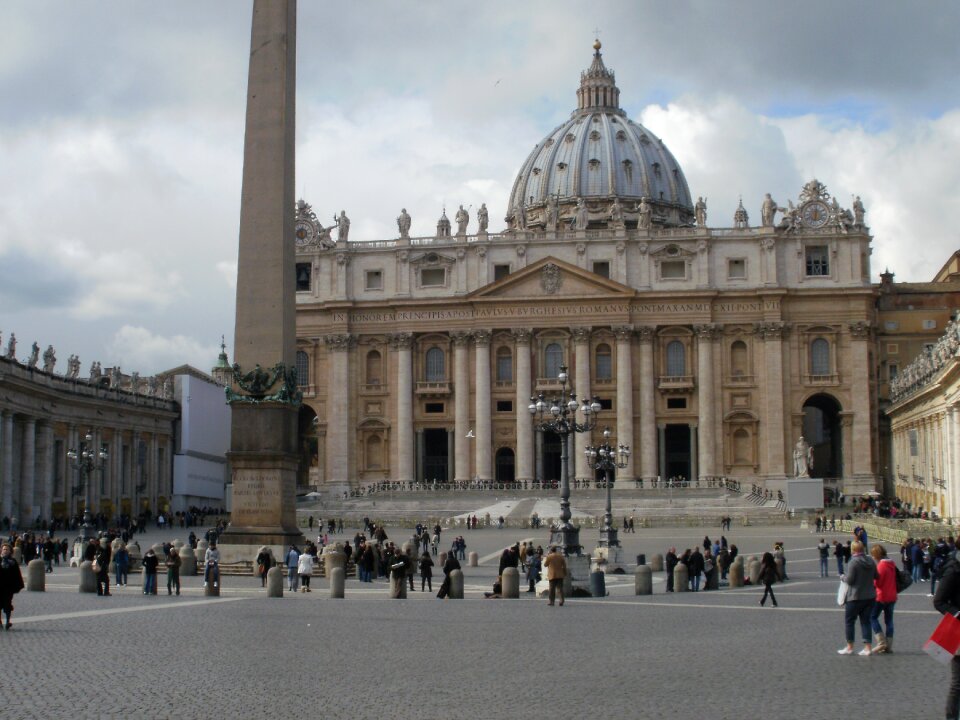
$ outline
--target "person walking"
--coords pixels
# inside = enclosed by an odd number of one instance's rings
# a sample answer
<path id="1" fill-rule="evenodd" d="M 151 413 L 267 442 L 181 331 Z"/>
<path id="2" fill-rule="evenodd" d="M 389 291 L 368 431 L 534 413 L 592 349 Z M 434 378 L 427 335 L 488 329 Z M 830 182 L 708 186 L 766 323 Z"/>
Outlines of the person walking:
<path id="1" fill-rule="evenodd" d="M 871 628 L 878 641 L 872 648 L 873 653 L 892 653 L 894 629 L 894 609 L 897 599 L 896 579 L 897 575 L 897 568 L 895 562 L 887 557 L 886 549 L 880 543 L 876 543 L 870 548 L 870 553 L 877 565 L 877 576 L 874 582 L 876 593 L 876 599 L 871 612 Z M 884 627 L 881 627 L 879 619 L 882 612 L 884 619 Z"/>
<path id="2" fill-rule="evenodd" d="M 694 546 L 687 563 L 689 571 L 689 579 L 690 587 L 693 592 L 698 592 L 700 587 L 700 576 L 704 569 L 704 559 L 698 547 Z"/>
<path id="3" fill-rule="evenodd" d="M 300 554 L 297 548 L 291 544 L 285 558 L 288 574 L 289 591 L 296 592 L 298 588 L 298 577 L 297 572 Z"/>
<path id="4" fill-rule="evenodd" d="M 933 602 L 935 609 L 942 614 L 960 615 L 960 563 L 957 559 L 955 553 L 951 553 L 948 560 L 944 564 Z M 955 655 L 951 661 L 951 674 L 946 701 L 945 716 L 948 720 L 960 720 L 960 655 Z"/>
<path id="5" fill-rule="evenodd" d="M 547 570 L 547 575 L 549 586 L 548 605 L 553 606 L 557 595 L 559 595 L 559 605 L 563 606 L 565 601 L 563 587 L 564 582 L 567 572 L 567 568 L 565 558 L 558 550 L 557 546 L 551 546 L 550 551 L 543 563 Z"/>
<path id="6" fill-rule="evenodd" d="M 314 558 L 309 552 L 305 552 L 299 555 L 297 563 L 297 573 L 299 577 L 301 588 L 301 592 L 306 593 L 311 592 L 310 585 L 310 580 L 312 576 L 314 568 Z"/>
<path id="7" fill-rule="evenodd" d="M 819 555 L 820 577 L 828 577 L 828 573 L 829 553 L 830 549 L 824 538 L 822 538 L 817 546 Z"/>
<path id="8" fill-rule="evenodd" d="M 528 585 L 527 593 L 536 593 L 535 587 L 536 583 L 541 578 L 542 559 L 540 554 L 534 553 L 528 556 L 526 566 Z M 533 548 L 531 543 L 530 549 Z"/>
<path id="9" fill-rule="evenodd" d="M 265 588 L 267 576 L 267 573 L 271 566 L 271 554 L 267 547 L 263 546 L 260 550 L 256 558 L 258 573 L 261 580 L 261 586 Z"/>
<path id="10" fill-rule="evenodd" d="M 115 576 L 115 586 L 126 586 L 128 583 L 129 559 L 129 553 L 125 543 L 121 542 L 114 556 Z"/>
<path id="11" fill-rule="evenodd" d="M 179 596 L 181 591 L 180 575 L 181 559 L 176 547 L 171 547 L 168 552 L 165 562 L 165 566 L 167 571 L 167 585 L 168 595 L 172 595 L 175 590 L 177 596 Z"/>
<path id="12" fill-rule="evenodd" d="M 19 593 L 24 585 L 19 565 L 13 557 L 12 546 L 5 541 L 0 548 L 0 606 L 5 618 L 4 628 L 8 631 L 12 628 L 11 618 L 14 607 L 12 603 L 13 595 Z"/>
<path id="13" fill-rule="evenodd" d="M 160 561 L 152 547 L 145 552 L 142 561 L 144 577 L 143 595 L 153 595 L 157 594 L 157 569 Z"/>
<path id="14" fill-rule="evenodd" d="M 98 596 L 111 596 L 110 589 L 109 576 L 111 557 L 111 553 L 110 544 L 106 537 L 103 542 L 97 547 L 94 564 L 96 568 L 97 590 Z"/>
<path id="15" fill-rule="evenodd" d="M 854 651 L 855 626 L 859 619 L 864 646 L 858 655 L 867 656 L 872 655 L 872 634 L 870 616 L 876 597 L 874 581 L 877 577 L 877 567 L 873 559 L 864 553 L 864 545 L 859 540 L 851 542 L 851 558 L 844 577 L 847 587 L 844 599 L 846 645 L 837 652 L 842 655 L 851 655 Z"/>
<path id="16" fill-rule="evenodd" d="M 761 607 L 765 605 L 765 601 L 769 595 L 773 607 L 779 607 L 771 586 L 780 578 L 775 559 L 772 553 L 768 551 L 762 555 L 759 579 L 764 584 L 764 593 L 759 603 Z"/>
<path id="17" fill-rule="evenodd" d="M 435 565 L 426 546 L 425 546 L 419 560 L 419 568 L 421 579 L 421 592 L 428 588 L 432 593 L 432 569 Z"/>

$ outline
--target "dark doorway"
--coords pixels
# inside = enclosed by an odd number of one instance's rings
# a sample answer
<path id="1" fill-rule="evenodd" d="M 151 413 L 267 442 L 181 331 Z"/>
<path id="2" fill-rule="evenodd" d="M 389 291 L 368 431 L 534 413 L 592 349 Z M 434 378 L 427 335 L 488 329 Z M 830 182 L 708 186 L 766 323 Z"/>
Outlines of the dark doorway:
<path id="1" fill-rule="evenodd" d="M 689 481 L 691 477 L 691 447 L 690 426 L 685 425 L 667 425 L 665 429 L 665 447 L 666 479 L 675 478 L 682 478 Z"/>
<path id="2" fill-rule="evenodd" d="M 515 482 L 515 460 L 514 451 L 510 448 L 500 448 L 496 454 L 495 461 L 496 467 L 495 471 L 496 475 L 496 482 L 501 483 Z"/>
<path id="3" fill-rule="evenodd" d="M 447 482 L 449 462 L 448 451 L 448 433 L 446 429 L 424 429 L 423 434 L 423 475 L 422 480 L 426 482 Z"/>
<path id="4" fill-rule="evenodd" d="M 312 408 L 305 404 L 300 407 L 298 419 L 298 456 L 297 489 L 301 490 L 310 485 L 310 469 L 318 466 L 318 441 L 316 431 L 316 423 L 317 415 Z"/>
<path id="5" fill-rule="evenodd" d="M 562 443 L 560 436 L 552 432 L 544 432 L 542 446 L 542 460 L 543 474 L 542 481 L 549 484 L 558 483 L 561 478 Z"/>
<path id="6" fill-rule="evenodd" d="M 817 394 L 808 399 L 803 407 L 803 415 L 802 431 L 804 437 L 813 449 L 813 467 L 810 471 L 811 477 L 822 478 L 839 478 L 843 476 L 841 406 L 833 397 L 825 394 Z"/>

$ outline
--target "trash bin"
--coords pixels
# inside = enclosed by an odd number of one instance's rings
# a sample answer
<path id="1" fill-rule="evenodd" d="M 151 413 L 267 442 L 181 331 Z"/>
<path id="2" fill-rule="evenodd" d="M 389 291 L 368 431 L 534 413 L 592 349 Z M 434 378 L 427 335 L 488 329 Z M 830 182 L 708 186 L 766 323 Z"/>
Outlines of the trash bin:
<path id="1" fill-rule="evenodd" d="M 593 597 L 606 597 L 605 586 L 605 576 L 603 572 L 599 571 L 595 571 L 590 573 L 590 592 Z"/>
<path id="2" fill-rule="evenodd" d="M 646 563 L 646 557 L 645 553 L 642 553 L 637 555 L 637 565 L 645 565 Z"/>

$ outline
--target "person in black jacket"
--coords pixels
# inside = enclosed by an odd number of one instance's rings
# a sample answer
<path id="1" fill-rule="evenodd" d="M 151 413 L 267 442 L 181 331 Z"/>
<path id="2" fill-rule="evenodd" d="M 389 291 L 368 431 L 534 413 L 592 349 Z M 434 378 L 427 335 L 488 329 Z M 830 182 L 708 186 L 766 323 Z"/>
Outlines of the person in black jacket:
<path id="1" fill-rule="evenodd" d="M 443 599 L 445 599 L 449 593 L 450 585 L 450 573 L 456 569 L 461 569 L 461 565 L 453 553 L 450 553 L 447 558 L 443 566 L 443 571 L 445 578 L 439 590 L 437 597 Z"/>
<path id="2" fill-rule="evenodd" d="M 952 553 L 950 557 L 943 566 L 941 577 L 933 602 L 935 609 L 942 614 L 950 614 L 956 617 L 960 617 L 960 563 L 957 559 L 956 553 Z M 960 656 L 954 656 L 951 661 L 951 678 L 948 690 L 945 712 L 947 720 L 957 720 L 960 716 Z"/>
<path id="3" fill-rule="evenodd" d="M 110 589 L 109 574 L 111 558 L 112 554 L 110 545 L 105 537 L 103 541 L 99 546 L 96 553 L 96 562 L 98 567 L 98 571 L 96 576 L 97 582 L 97 594 L 103 596 L 111 596 Z"/>
<path id="4" fill-rule="evenodd" d="M 432 570 L 434 563 L 429 553 L 429 550 L 425 548 L 419 560 L 419 566 L 421 578 L 421 592 L 428 588 L 432 593 Z"/>
<path id="5" fill-rule="evenodd" d="M 679 561 L 675 547 L 671 547 L 668 551 L 665 557 L 666 583 L 666 592 L 674 592 L 674 570 Z"/>
<path id="6" fill-rule="evenodd" d="M 762 557 L 759 579 L 764 585 L 764 593 L 762 598 L 759 602 L 760 606 L 764 606 L 766 600 L 769 594 L 773 607 L 779 607 L 771 586 L 779 579 L 779 575 L 773 554 L 766 551 Z"/>
<path id="7" fill-rule="evenodd" d="M 12 555 L 12 548 L 8 543 L 4 543 L 0 549 L 0 608 L 5 616 L 5 629 L 10 630 L 12 626 L 11 617 L 14 608 L 12 602 L 13 595 L 19 592 L 24 586 L 20 569 L 18 564 Z"/>
<path id="8" fill-rule="evenodd" d="M 692 591 L 697 592 L 700 588 L 700 576 L 704 569 L 704 558 L 697 547 L 694 547 L 688 561 L 689 579 Z"/>

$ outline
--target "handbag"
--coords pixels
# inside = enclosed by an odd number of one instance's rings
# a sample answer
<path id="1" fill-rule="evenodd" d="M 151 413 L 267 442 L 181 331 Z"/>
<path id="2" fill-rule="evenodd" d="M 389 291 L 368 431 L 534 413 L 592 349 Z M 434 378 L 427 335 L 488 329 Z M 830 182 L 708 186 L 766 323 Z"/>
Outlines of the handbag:
<path id="1" fill-rule="evenodd" d="M 934 630 L 930 637 L 923 646 L 923 650 L 941 663 L 949 663 L 957 653 L 960 648 L 960 620 L 948 613 L 943 615 L 940 622 Z"/>
<path id="2" fill-rule="evenodd" d="M 912 576 L 903 569 L 897 569 L 896 576 L 896 590 L 898 594 L 901 593 L 912 585 Z"/>
<path id="3" fill-rule="evenodd" d="M 99 574 L 101 569 L 99 564 L 95 559 L 92 563 L 91 567 L 92 571 L 96 574 Z"/>
<path id="4" fill-rule="evenodd" d="M 849 586 L 844 580 L 841 580 L 838 587 L 837 594 L 837 605 L 842 606 L 846 603 L 846 599 L 847 593 Z"/>

